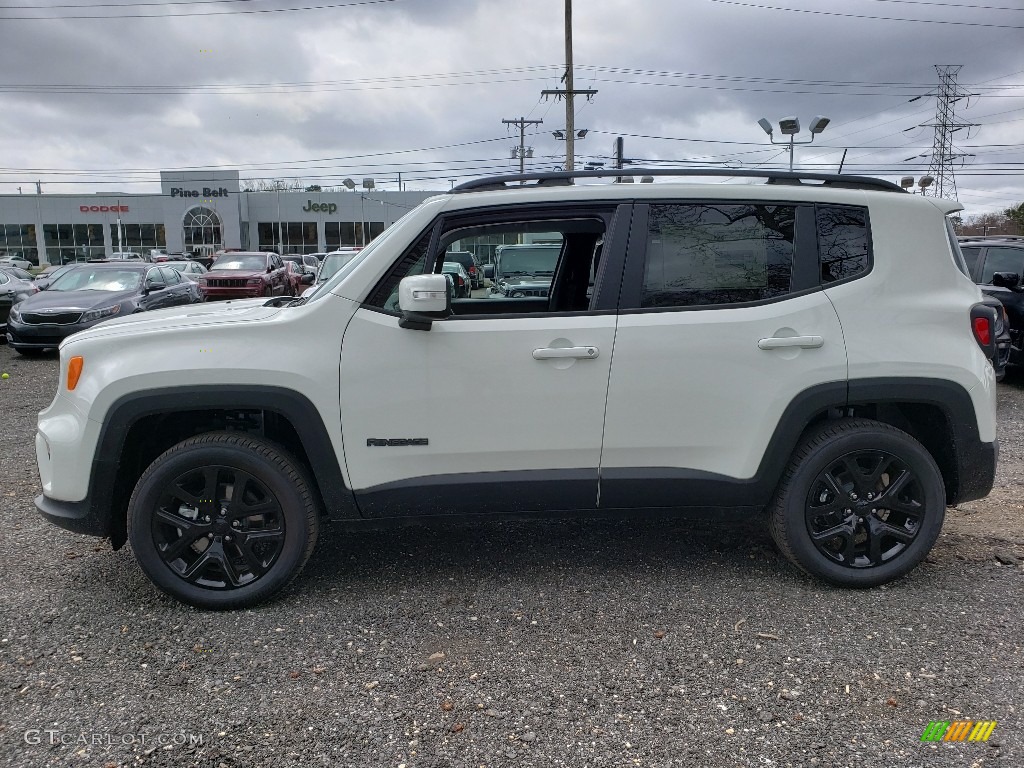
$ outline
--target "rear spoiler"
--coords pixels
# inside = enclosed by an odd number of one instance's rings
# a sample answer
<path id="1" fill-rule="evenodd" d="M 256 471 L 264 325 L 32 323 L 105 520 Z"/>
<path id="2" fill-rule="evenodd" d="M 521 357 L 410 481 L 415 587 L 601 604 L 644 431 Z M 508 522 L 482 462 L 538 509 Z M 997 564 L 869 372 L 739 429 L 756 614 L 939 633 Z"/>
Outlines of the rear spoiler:
<path id="1" fill-rule="evenodd" d="M 941 198 L 928 198 L 932 203 L 943 212 L 943 214 L 948 215 L 959 211 L 964 210 L 964 205 L 957 200 Z"/>

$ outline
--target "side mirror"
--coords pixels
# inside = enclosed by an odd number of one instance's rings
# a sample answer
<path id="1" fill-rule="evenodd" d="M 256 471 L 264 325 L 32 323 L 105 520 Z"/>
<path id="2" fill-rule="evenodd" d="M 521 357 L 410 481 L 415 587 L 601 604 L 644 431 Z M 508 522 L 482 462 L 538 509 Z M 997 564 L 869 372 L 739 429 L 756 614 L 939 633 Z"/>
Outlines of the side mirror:
<path id="1" fill-rule="evenodd" d="M 307 272 L 301 276 L 300 280 L 300 284 L 307 285 L 312 285 L 315 279 L 315 275 L 311 273 Z"/>
<path id="2" fill-rule="evenodd" d="M 145 286 L 145 291 L 147 294 L 156 291 L 162 290 L 166 288 L 166 286 L 164 283 L 154 282 L 147 282 Z"/>
<path id="3" fill-rule="evenodd" d="M 1006 272 L 994 272 L 991 283 L 993 286 L 1013 289 L 1019 286 L 1020 282 L 1020 275 L 1016 273 Z"/>
<path id="4" fill-rule="evenodd" d="M 268 265 L 267 269 L 266 270 L 267 273 L 271 273 L 272 272 L 274 268 L 273 265 Z"/>
<path id="5" fill-rule="evenodd" d="M 399 306 L 402 316 L 399 322 L 399 327 L 419 330 L 430 330 L 433 319 L 442 319 L 450 315 L 452 294 L 451 283 L 444 274 L 425 274 L 410 276 L 402 279 L 399 285 Z"/>

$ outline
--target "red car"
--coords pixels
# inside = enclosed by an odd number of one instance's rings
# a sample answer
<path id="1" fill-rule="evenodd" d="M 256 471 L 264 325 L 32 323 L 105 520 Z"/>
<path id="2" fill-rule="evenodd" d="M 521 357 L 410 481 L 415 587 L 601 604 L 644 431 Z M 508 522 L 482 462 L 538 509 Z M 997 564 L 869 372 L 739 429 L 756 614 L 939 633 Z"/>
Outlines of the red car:
<path id="1" fill-rule="evenodd" d="M 294 261 L 288 260 L 284 260 L 284 264 L 290 287 L 290 295 L 295 296 L 301 295 L 305 288 L 313 283 L 315 279 L 315 274 L 306 271 Z"/>
<path id="2" fill-rule="evenodd" d="M 234 252 L 221 255 L 214 261 L 209 270 L 199 281 L 200 290 L 205 300 L 262 297 L 294 294 L 286 269 L 280 257 L 276 253 L 256 252 Z"/>

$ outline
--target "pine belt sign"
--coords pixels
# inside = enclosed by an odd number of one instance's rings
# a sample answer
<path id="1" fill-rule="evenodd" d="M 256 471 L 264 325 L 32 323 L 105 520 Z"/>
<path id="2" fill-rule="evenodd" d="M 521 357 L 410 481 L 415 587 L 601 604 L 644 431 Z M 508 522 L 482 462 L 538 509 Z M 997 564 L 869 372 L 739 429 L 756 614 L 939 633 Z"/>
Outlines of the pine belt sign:
<path id="1" fill-rule="evenodd" d="M 206 198 L 215 197 L 227 197 L 229 194 L 229 189 L 222 187 L 216 189 L 205 187 L 201 190 L 190 190 L 182 188 L 175 188 L 173 187 L 169 189 L 171 198 L 178 197 L 202 197 Z"/>

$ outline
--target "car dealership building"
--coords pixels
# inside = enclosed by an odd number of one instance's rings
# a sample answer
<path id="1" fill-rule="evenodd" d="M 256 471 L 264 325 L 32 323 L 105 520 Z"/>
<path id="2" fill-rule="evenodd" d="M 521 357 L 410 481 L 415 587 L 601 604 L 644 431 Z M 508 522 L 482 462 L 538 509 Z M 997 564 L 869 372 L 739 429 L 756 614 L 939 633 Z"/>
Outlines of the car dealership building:
<path id="1" fill-rule="evenodd" d="M 162 171 L 160 194 L 119 193 L 0 195 L 0 254 L 20 255 L 37 264 L 56 264 L 105 256 L 122 249 L 148 254 L 150 250 L 207 254 L 223 249 L 273 250 L 282 253 L 312 253 L 365 244 L 408 211 L 437 192 L 388 191 L 372 188 L 338 192 L 270 191 L 242 192 L 237 171 Z"/>

